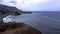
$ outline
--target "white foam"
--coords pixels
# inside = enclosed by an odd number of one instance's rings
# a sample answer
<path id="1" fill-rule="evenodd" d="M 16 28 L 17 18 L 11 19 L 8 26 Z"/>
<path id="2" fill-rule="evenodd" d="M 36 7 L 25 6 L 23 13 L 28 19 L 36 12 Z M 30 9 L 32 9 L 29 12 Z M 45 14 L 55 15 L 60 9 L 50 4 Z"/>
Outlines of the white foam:
<path id="1" fill-rule="evenodd" d="M 10 22 L 14 22 L 13 19 L 12 17 L 11 19 L 12 15 L 8 15 L 10 16 L 5 16 L 7 17 L 3 18 L 3 22 L 7 23 Z"/>

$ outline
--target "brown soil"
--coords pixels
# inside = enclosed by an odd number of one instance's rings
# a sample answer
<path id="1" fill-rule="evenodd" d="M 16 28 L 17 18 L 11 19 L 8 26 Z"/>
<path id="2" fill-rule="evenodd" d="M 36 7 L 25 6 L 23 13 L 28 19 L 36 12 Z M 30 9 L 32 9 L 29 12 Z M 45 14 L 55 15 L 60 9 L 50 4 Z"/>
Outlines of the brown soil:
<path id="1" fill-rule="evenodd" d="M 0 26 L 0 34 L 41 34 L 43 33 L 38 30 L 30 26 L 23 23 L 17 23 L 13 22 L 15 23 L 1 23 Z"/>

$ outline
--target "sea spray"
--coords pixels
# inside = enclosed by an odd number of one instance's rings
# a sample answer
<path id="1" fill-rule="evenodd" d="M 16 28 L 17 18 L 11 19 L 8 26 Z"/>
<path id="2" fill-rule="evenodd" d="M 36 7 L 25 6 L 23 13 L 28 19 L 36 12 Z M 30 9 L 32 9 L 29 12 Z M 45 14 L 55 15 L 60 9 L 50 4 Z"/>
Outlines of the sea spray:
<path id="1" fill-rule="evenodd" d="M 7 23 L 10 22 L 14 22 L 13 19 L 12 17 L 11 19 L 12 15 L 9 15 L 7 16 L 4 18 L 3 17 L 3 22 Z"/>

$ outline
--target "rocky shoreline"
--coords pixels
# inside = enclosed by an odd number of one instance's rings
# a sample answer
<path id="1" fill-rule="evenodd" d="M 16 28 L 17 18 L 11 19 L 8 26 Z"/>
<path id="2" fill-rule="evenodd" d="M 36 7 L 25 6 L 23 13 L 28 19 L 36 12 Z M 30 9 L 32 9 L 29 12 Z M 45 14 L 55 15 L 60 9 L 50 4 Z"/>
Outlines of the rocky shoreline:
<path id="1" fill-rule="evenodd" d="M 21 10 L 18 9 L 18 8 L 10 6 L 8 6 L 0 4 L 0 21 L 1 23 L 2 19 L 9 15 L 18 16 L 16 15 L 26 14 L 28 13 L 29 14 L 33 12 L 28 12 Z"/>
<path id="2" fill-rule="evenodd" d="M 23 23 L 18 22 L 20 23 L 12 22 L 4 23 L 2 20 L 3 18 L 9 15 L 17 16 L 18 15 L 29 13 L 29 14 L 33 12 L 25 12 L 21 10 L 19 10 L 15 7 L 11 7 L 3 5 L 0 5 L 0 34 L 41 34 L 43 33 L 33 27 Z"/>

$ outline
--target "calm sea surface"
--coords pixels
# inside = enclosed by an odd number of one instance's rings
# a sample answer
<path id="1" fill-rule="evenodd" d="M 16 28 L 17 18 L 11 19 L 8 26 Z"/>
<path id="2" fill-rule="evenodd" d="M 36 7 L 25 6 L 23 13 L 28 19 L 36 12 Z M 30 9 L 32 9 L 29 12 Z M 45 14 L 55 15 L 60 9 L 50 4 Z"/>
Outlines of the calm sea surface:
<path id="1" fill-rule="evenodd" d="M 31 26 L 43 32 L 43 34 L 60 34 L 60 12 L 59 11 L 55 11 L 54 13 L 54 11 L 52 12 L 48 11 L 50 12 L 44 11 L 46 12 L 34 12 L 31 14 L 25 14 L 18 16 L 17 16 L 13 19 L 16 20 L 18 22 L 22 22 Z"/>

